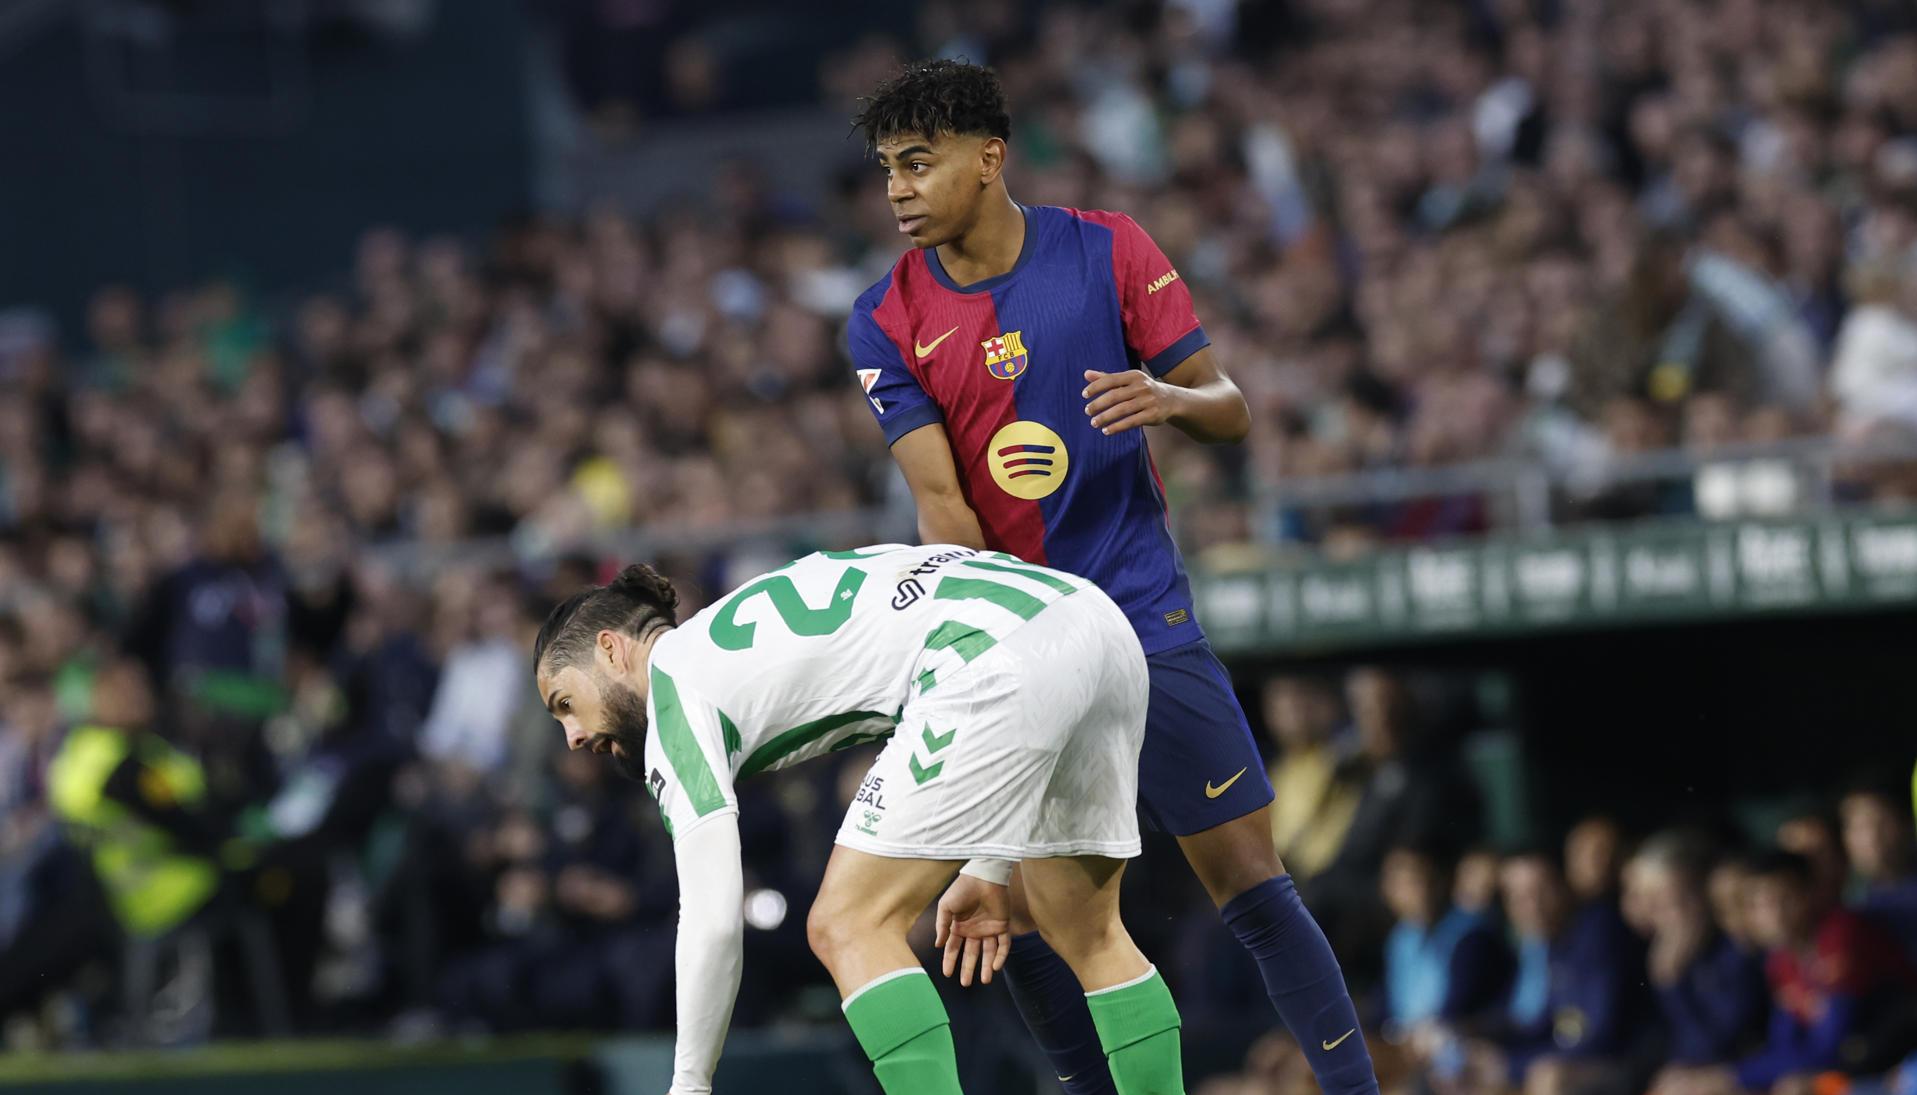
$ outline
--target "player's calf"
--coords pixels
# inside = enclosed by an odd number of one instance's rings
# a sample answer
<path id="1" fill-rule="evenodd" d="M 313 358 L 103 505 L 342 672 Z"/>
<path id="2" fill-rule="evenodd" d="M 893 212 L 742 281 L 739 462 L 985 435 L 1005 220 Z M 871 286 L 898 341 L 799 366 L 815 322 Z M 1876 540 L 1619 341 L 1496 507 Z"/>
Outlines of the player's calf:
<path id="1" fill-rule="evenodd" d="M 1027 901 L 1041 933 L 1079 978 L 1118 1095 L 1183 1095 L 1180 1019 L 1168 987 L 1125 930 L 1118 913 L 1118 883 L 1123 861 L 1092 857 L 1029 861 L 1023 865 Z"/>
<path id="2" fill-rule="evenodd" d="M 808 942 L 841 991 L 843 1011 L 887 1095 L 961 1095 L 949 1018 L 929 978 L 906 943 L 913 922 L 957 872 L 957 863 L 882 858 L 841 846 L 835 848 L 807 921 Z"/>

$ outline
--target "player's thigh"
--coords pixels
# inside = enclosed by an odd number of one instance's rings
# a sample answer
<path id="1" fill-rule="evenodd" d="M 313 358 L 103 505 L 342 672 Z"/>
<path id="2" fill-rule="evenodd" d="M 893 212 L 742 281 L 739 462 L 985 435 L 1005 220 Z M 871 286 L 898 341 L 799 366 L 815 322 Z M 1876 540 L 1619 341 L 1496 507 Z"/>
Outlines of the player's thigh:
<path id="1" fill-rule="evenodd" d="M 808 929 L 850 933 L 895 931 L 902 935 L 951 882 L 962 865 L 962 861 L 886 857 L 839 845 L 832 850 L 808 923 Z"/>
<path id="2" fill-rule="evenodd" d="M 1182 838 L 1257 812 L 1270 804 L 1274 797 L 1257 745 L 1227 673 L 1207 644 L 1201 641 L 1148 657 L 1150 684 L 1145 736 L 1141 754 L 1139 791 L 1141 810 L 1154 827 Z"/>
<path id="3" fill-rule="evenodd" d="M 807 938 L 813 952 L 830 973 L 841 992 L 848 995 L 877 978 L 918 964 L 906 939 L 914 923 L 958 873 L 960 862 L 874 856 L 842 845 L 835 847 L 807 920 Z"/>

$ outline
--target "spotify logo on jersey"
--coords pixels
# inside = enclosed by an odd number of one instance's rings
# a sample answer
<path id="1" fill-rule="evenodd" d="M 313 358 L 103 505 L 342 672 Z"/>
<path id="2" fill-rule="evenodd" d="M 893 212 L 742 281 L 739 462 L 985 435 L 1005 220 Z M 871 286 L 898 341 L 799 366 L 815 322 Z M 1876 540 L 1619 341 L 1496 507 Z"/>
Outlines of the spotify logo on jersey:
<path id="1" fill-rule="evenodd" d="M 988 459 L 993 477 L 1001 488 L 1015 497 L 1030 500 L 1046 497 L 1062 486 L 1069 464 L 1068 453 L 1060 436 L 1044 425 L 1029 421 L 1017 421 L 1003 427 L 992 437 L 988 447 Z"/>

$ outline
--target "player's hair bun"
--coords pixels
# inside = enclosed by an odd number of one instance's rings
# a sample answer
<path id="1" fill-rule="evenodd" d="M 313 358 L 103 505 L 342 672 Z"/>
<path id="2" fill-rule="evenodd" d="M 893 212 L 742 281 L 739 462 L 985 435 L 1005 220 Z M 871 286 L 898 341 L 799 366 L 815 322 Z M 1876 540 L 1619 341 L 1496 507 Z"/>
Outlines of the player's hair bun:
<path id="1" fill-rule="evenodd" d="M 609 588 L 656 606 L 669 621 L 673 618 L 679 601 L 678 595 L 670 580 L 650 565 L 642 563 L 636 563 L 625 567 L 613 581 Z"/>

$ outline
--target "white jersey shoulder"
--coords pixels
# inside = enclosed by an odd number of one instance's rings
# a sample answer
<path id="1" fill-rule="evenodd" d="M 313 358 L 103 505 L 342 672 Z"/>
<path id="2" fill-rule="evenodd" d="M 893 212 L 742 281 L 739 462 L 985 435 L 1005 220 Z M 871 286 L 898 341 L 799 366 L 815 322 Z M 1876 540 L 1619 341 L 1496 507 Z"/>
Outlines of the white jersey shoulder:
<path id="1" fill-rule="evenodd" d="M 889 736 L 907 699 L 940 686 L 972 660 L 1066 595 L 1103 596 L 1086 580 L 1004 555 L 945 545 L 882 545 L 851 551 L 815 553 L 747 582 L 659 639 L 653 648 L 648 703 L 647 780 L 670 825 L 678 830 L 735 807 L 734 780 Z"/>

